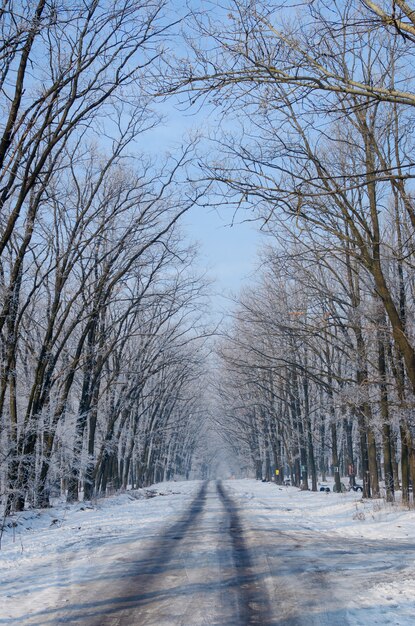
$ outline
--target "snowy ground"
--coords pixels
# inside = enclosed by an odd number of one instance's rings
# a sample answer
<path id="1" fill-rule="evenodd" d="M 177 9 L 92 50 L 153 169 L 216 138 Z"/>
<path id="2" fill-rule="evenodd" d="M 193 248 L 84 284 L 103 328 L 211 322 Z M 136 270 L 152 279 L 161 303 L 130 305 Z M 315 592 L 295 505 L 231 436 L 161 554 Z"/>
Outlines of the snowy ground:
<path id="1" fill-rule="evenodd" d="M 257 537 L 262 531 L 267 541 L 274 542 L 274 550 L 266 548 L 267 560 L 272 575 L 268 583 L 271 599 L 279 596 L 279 579 L 282 578 L 281 595 L 298 596 L 299 609 L 297 615 L 304 615 L 304 624 L 349 624 L 353 626 L 362 626 L 374 624 L 415 625 L 415 512 L 403 510 L 396 505 L 387 505 L 382 501 L 362 500 L 361 495 L 353 492 L 343 494 L 302 492 L 294 488 L 280 488 L 274 485 L 236 481 L 228 486 L 228 492 L 239 500 L 245 499 L 246 505 L 241 504 L 242 516 L 251 525 L 256 524 L 254 533 Z M 296 599 L 288 596 L 288 605 L 295 605 Z M 310 612 L 307 617 L 307 604 Z"/>
<path id="2" fill-rule="evenodd" d="M 146 499 L 146 491 L 132 492 L 102 500 L 95 504 L 61 505 L 42 512 L 26 512 L 11 520 L 17 525 L 6 529 L 0 553 L 0 624 L 39 625 L 69 623 L 91 625 L 173 625 L 192 626 L 216 624 L 341 625 L 359 626 L 373 624 L 411 625 L 415 623 L 415 514 L 379 501 L 362 501 L 360 494 L 311 493 L 251 480 L 223 481 L 222 495 L 213 481 L 202 494 L 200 482 L 159 484 L 149 490 L 158 495 Z"/>

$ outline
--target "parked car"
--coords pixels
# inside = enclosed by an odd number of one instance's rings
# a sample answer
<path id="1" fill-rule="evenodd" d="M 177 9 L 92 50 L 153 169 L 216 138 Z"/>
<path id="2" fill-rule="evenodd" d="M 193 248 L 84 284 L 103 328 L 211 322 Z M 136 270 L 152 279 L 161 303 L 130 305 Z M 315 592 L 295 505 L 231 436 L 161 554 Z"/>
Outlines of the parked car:
<path id="1" fill-rule="evenodd" d="M 319 490 L 320 492 L 324 492 L 328 493 L 330 492 L 330 488 L 327 484 L 323 483 L 321 484 L 320 485 Z"/>

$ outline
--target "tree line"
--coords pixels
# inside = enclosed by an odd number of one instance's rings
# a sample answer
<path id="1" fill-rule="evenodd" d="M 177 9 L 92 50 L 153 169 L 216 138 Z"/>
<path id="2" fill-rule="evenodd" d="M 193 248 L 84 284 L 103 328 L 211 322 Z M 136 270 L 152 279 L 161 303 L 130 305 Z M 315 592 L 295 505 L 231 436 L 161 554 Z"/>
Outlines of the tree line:
<path id="1" fill-rule="evenodd" d="M 338 490 L 342 472 L 363 478 L 364 496 L 378 496 L 382 478 L 390 501 L 399 486 L 407 503 L 415 477 L 413 401 L 415 389 L 414 288 L 413 112 L 415 93 L 411 70 L 415 37 L 415 10 L 408 1 L 376 2 L 365 0 L 274 2 L 231 0 L 226 5 L 195 5 L 180 19 L 167 3 L 95 0 L 66 3 L 7 0 L 0 9 L 0 96 L 3 124 L 0 136 L 0 287 L 1 291 L 0 462 L 1 491 L 7 511 L 20 510 L 27 502 L 46 507 L 53 490 L 64 490 L 70 501 L 115 489 L 189 473 L 194 453 L 203 449 L 207 358 L 202 319 L 206 286 L 193 271 L 195 254 L 180 230 L 181 217 L 195 204 L 230 206 L 239 219 L 258 220 L 266 238 L 259 275 L 237 300 L 233 319 L 219 344 L 218 420 L 229 447 L 237 454 L 250 455 L 258 473 L 288 470 L 296 484 L 316 489 L 318 475 L 333 471 Z M 199 151 L 190 143 L 164 159 L 150 157 L 142 148 L 160 121 L 155 101 L 172 97 L 198 110 L 219 111 L 218 126 Z"/>
<path id="2" fill-rule="evenodd" d="M 230 442 L 238 436 L 256 464 L 281 470 L 288 467 L 295 484 L 316 489 L 317 473 L 332 468 L 338 490 L 341 472 L 362 477 L 365 496 L 379 496 L 379 479 L 384 478 L 387 498 L 392 501 L 396 489 L 402 486 L 403 500 L 409 502 L 415 477 L 414 419 L 415 349 L 413 317 L 414 277 L 413 110 L 415 93 L 413 77 L 415 9 L 410 2 L 371 2 L 364 0 L 265 3 L 229 1 L 224 11 L 194 13 L 192 48 L 184 74 L 176 75 L 175 90 L 195 103 L 209 99 L 227 121 L 211 140 L 217 152 L 203 163 L 205 178 L 214 182 L 221 201 L 233 207 L 240 219 L 258 219 L 269 240 L 258 278 L 236 303 L 234 319 L 218 349 L 223 367 L 219 388 L 229 415 L 224 427 Z"/>
<path id="3" fill-rule="evenodd" d="M 159 121 L 149 84 L 157 74 L 169 23 L 162 2 L 97 1 L 58 3 L 41 0 L 37 2 L 4 2 L 0 10 L 1 107 L 4 123 L 0 139 L 0 292 L 1 369 L 0 374 L 0 485 L 6 513 L 22 510 L 25 505 L 48 506 L 51 494 L 67 493 L 68 502 L 77 500 L 81 489 L 85 498 L 129 485 L 140 486 L 188 473 L 199 434 L 202 391 L 200 377 L 205 348 L 201 327 L 206 285 L 193 271 L 195 251 L 184 239 L 179 220 L 201 195 L 201 186 L 189 184 L 187 171 L 194 151 L 191 144 L 166 159 L 148 157 L 141 147 Z"/>

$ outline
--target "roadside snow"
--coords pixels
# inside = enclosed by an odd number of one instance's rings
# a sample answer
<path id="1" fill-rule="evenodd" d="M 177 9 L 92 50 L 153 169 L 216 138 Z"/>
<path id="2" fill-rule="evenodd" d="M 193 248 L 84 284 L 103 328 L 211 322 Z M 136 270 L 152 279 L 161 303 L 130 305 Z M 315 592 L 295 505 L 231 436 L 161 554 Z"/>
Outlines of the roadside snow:
<path id="1" fill-rule="evenodd" d="M 362 594 L 357 597 L 355 601 L 351 603 L 349 613 L 349 623 L 353 626 L 365 626 L 369 624 L 392 624 L 395 626 L 406 626 L 414 624 L 415 618 L 415 579 L 403 577 L 396 581 L 392 581 L 387 584 L 376 584 L 371 587 L 368 594 Z"/>
<path id="2" fill-rule="evenodd" d="M 303 492 L 293 487 L 280 487 L 271 483 L 264 483 L 247 480 L 235 480 L 227 484 L 230 494 L 236 499 L 245 501 L 245 517 L 255 524 L 257 529 L 265 528 L 277 530 L 290 539 L 295 536 L 302 545 L 304 560 L 303 568 L 311 577 L 314 572 L 323 574 L 329 588 L 322 583 L 320 589 L 321 603 L 329 605 L 332 600 L 330 592 L 340 588 L 339 596 L 346 604 L 347 622 L 352 626 L 365 626 L 374 624 L 407 626 L 415 624 L 415 511 L 403 509 L 400 504 L 388 504 L 381 500 L 363 500 L 360 493 L 348 492 L 342 494 L 319 492 Z M 337 546 L 331 558 L 331 547 Z M 278 532 L 275 536 L 278 542 Z"/>
<path id="3" fill-rule="evenodd" d="M 255 481 L 233 481 L 234 490 L 248 498 L 257 497 L 261 498 L 267 506 L 277 507 L 279 516 L 285 519 L 287 524 L 294 529 L 313 530 L 320 533 L 335 533 L 344 537 L 359 537 L 371 539 L 403 539 L 407 537 L 415 539 L 415 511 L 405 510 L 399 503 L 389 504 L 381 500 L 363 500 L 361 493 L 347 492 L 341 494 L 321 492 L 303 492 L 293 487 L 280 487 L 271 483 L 259 483 Z M 249 490 L 242 488 L 248 484 L 254 486 Z"/>

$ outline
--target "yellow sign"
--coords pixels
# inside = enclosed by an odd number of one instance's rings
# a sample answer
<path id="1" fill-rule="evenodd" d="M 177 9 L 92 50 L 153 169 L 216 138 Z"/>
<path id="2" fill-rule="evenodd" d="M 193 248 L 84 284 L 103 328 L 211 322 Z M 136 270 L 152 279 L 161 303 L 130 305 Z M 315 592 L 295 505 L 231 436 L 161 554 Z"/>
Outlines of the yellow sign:
<path id="1" fill-rule="evenodd" d="M 277 475 L 278 476 L 280 472 L 279 469 L 276 469 L 275 471 L 275 475 Z"/>

